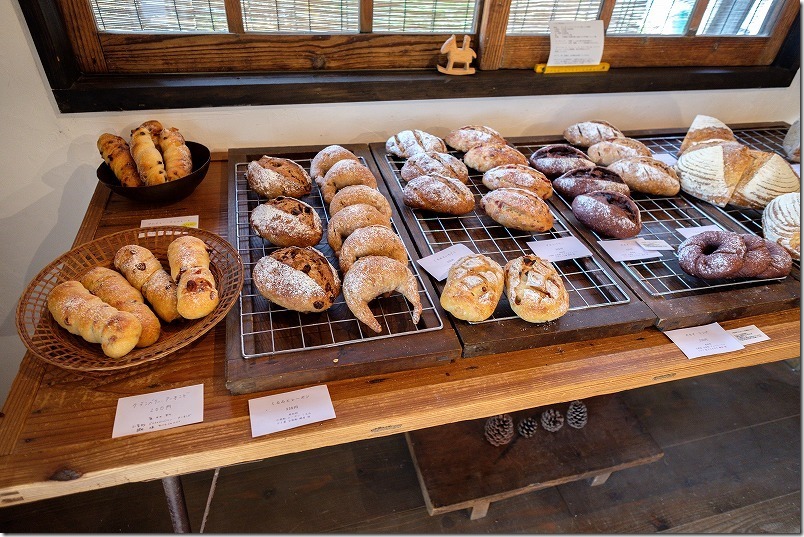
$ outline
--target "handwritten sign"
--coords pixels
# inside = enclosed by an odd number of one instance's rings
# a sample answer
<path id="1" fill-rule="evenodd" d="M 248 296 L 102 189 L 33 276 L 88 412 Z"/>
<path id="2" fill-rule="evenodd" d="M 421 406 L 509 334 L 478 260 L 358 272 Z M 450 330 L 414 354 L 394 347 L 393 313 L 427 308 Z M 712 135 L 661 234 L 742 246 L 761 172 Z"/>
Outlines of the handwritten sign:
<path id="1" fill-rule="evenodd" d="M 604 28 L 602 19 L 592 21 L 553 21 L 549 23 L 550 41 L 550 51 L 547 66 L 596 65 L 601 62 L 604 45 Z"/>
<path id="2" fill-rule="evenodd" d="M 456 244 L 429 256 L 423 258 L 417 261 L 426 271 L 439 281 L 441 281 L 447 278 L 450 267 L 461 258 L 475 253 L 463 244 Z"/>
<path id="3" fill-rule="evenodd" d="M 334 418 L 336 417 L 330 396 L 326 384 L 311 387 L 275 395 L 248 400 L 251 425 L 252 437 L 256 437 Z"/>
<path id="4" fill-rule="evenodd" d="M 596 241 L 608 254 L 615 262 L 638 260 L 662 257 L 662 254 L 656 251 L 647 250 L 641 247 L 639 243 L 636 239 L 625 239 L 621 240 L 612 240 Z"/>
<path id="5" fill-rule="evenodd" d="M 735 337 L 724 329 L 718 323 L 667 331 L 663 333 L 690 359 L 744 349 L 744 345 Z"/>
<path id="6" fill-rule="evenodd" d="M 203 421 L 203 384 L 128 397 L 118 399 L 117 407 L 112 435 L 113 438 L 172 428 Z"/>
<path id="7" fill-rule="evenodd" d="M 551 262 L 573 259 L 592 256 L 592 252 L 578 239 L 574 236 L 536 241 L 532 241 L 526 243 L 537 256 Z"/>
<path id="8" fill-rule="evenodd" d="M 755 325 L 749 325 L 749 326 L 732 329 L 727 331 L 742 343 L 746 345 L 769 340 L 771 339 Z"/>
<path id="9" fill-rule="evenodd" d="M 665 241 L 661 239 L 652 239 L 638 238 L 634 240 L 639 244 L 639 246 L 646 250 L 665 251 L 672 251 L 674 250 L 673 246 L 669 244 Z"/>

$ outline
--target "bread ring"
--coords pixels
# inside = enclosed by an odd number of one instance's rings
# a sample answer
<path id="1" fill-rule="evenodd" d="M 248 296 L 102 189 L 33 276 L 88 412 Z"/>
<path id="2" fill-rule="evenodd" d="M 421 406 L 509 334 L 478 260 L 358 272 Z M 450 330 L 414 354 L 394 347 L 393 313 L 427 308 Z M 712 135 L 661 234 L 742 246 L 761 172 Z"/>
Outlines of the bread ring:
<path id="1" fill-rule="evenodd" d="M 310 169 L 310 174 L 314 180 L 324 176 L 334 164 L 342 160 L 351 160 L 359 162 L 359 158 L 352 152 L 339 145 L 330 145 L 318 152 L 311 162 Z"/>
<path id="2" fill-rule="evenodd" d="M 389 203 L 385 196 L 376 189 L 366 185 L 349 185 L 338 191 L 333 197 L 329 206 L 330 218 L 347 206 L 361 203 L 370 205 L 389 218 L 393 215 Z"/>
<path id="3" fill-rule="evenodd" d="M 323 177 L 316 180 L 320 188 L 323 199 L 326 204 L 330 203 L 337 192 L 347 186 L 354 185 L 366 185 L 372 188 L 377 188 L 377 181 L 370 169 L 358 161 L 348 160 L 342 160 L 335 163 L 326 173 Z"/>
<path id="4" fill-rule="evenodd" d="M 344 274 L 348 272 L 357 259 L 372 255 L 388 257 L 396 260 L 404 264 L 408 263 L 408 254 L 400 237 L 389 228 L 379 225 L 373 225 L 357 229 L 344 240 L 340 251 L 339 262 L 341 270 Z"/>
<path id="5" fill-rule="evenodd" d="M 346 207 L 330 218 L 327 230 L 327 240 L 334 253 L 338 256 L 344 240 L 357 229 L 373 225 L 380 225 L 391 228 L 390 218 L 380 212 L 371 205 L 361 204 L 355 204 Z"/>
<path id="6" fill-rule="evenodd" d="M 706 231 L 690 237 L 679 245 L 677 252 L 679 265 L 683 271 L 693 276 L 705 279 L 714 279 L 731 277 L 740 270 L 743 265 L 747 248 L 743 239 L 738 233 L 723 231 Z"/>
<path id="7" fill-rule="evenodd" d="M 790 273 L 792 266 L 792 257 L 788 251 L 782 246 L 771 241 L 765 240 L 766 246 L 769 252 L 770 260 L 768 267 L 757 275 L 758 278 L 781 278 L 786 276 Z"/>
<path id="8" fill-rule="evenodd" d="M 758 236 L 751 234 L 739 234 L 746 244 L 746 253 L 743 259 L 744 262 L 742 266 L 732 277 L 736 278 L 755 277 L 770 267 L 771 260 L 771 256 L 765 240 Z"/>
<path id="9" fill-rule="evenodd" d="M 378 333 L 382 333 L 382 328 L 369 308 L 368 303 L 378 296 L 395 291 L 399 292 L 413 305 L 412 320 L 414 324 L 419 323 L 422 307 L 418 291 L 418 286 L 414 275 L 406 265 L 388 257 L 374 256 L 367 256 L 357 260 L 349 271 L 345 274 L 342 288 L 345 302 L 356 318 Z"/>

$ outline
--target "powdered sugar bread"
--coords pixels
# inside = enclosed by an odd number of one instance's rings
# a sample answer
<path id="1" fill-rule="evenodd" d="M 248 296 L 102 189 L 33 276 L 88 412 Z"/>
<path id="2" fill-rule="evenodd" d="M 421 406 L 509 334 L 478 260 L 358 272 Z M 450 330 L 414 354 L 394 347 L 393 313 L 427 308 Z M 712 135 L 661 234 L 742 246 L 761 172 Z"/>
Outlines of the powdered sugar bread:
<path id="1" fill-rule="evenodd" d="M 531 254 L 510 260 L 504 267 L 505 277 L 505 292 L 511 307 L 515 314 L 526 321 L 534 323 L 542 323 L 557 319 L 565 314 L 569 309 L 569 297 L 561 277 L 552 264 L 535 255 Z"/>
<path id="2" fill-rule="evenodd" d="M 573 124 L 566 128 L 563 134 L 565 140 L 574 145 L 586 148 L 591 146 L 601 141 L 617 138 L 624 137 L 623 133 L 609 122 L 601 120 L 591 120 Z"/>
<path id="3" fill-rule="evenodd" d="M 444 139 L 447 145 L 459 151 L 465 152 L 478 145 L 490 143 L 503 144 L 507 143 L 504 137 L 497 131 L 487 126 L 471 125 L 461 127 L 450 132 Z"/>
<path id="4" fill-rule="evenodd" d="M 339 145 L 330 145 L 318 152 L 311 161 L 310 170 L 311 177 L 316 180 L 324 176 L 335 163 L 341 160 L 351 160 L 359 162 L 359 158 L 351 151 Z"/>
<path id="5" fill-rule="evenodd" d="M 605 236 L 621 239 L 637 236 L 641 228 L 641 216 L 638 207 L 631 198 L 620 193 L 608 191 L 598 191 L 579 195 L 573 199 L 571 207 L 575 218 L 588 228 Z"/>
<path id="6" fill-rule="evenodd" d="M 450 267 L 444 289 L 440 297 L 441 306 L 456 318 L 472 322 L 480 322 L 490 317 L 496 308 L 503 292 L 504 284 L 504 271 L 497 262 L 490 258 L 481 254 L 472 254 L 461 258 Z"/>
<path id="7" fill-rule="evenodd" d="M 272 302 L 287 309 L 303 312 L 319 312 L 328 309 L 334 302 L 340 292 L 340 280 L 334 268 L 318 250 L 311 248 L 288 247 L 277 250 L 271 254 L 260 259 L 255 265 L 252 272 L 252 280 L 259 293 Z"/>
<path id="8" fill-rule="evenodd" d="M 762 228 L 765 239 L 780 245 L 795 259 L 800 259 L 801 221 L 801 196 L 799 192 L 780 195 L 770 202 L 763 211 L 762 218 Z"/>
<path id="9" fill-rule="evenodd" d="M 173 240 L 168 246 L 167 254 L 171 272 L 171 276 L 177 283 L 177 310 L 184 319 L 196 319 L 204 317 L 213 311 L 220 301 L 219 295 L 214 277 L 210 269 L 210 261 L 208 249 L 202 239 L 189 235 L 184 235 Z"/>
<path id="10" fill-rule="evenodd" d="M 601 190 L 619 192 L 630 197 L 630 190 L 628 186 L 618 174 L 610 169 L 598 166 L 593 168 L 584 168 L 570 171 L 555 179 L 552 183 L 554 190 L 571 199 L 579 195 Z"/>
<path id="11" fill-rule="evenodd" d="M 481 198 L 480 205 L 487 215 L 504 227 L 525 231 L 543 232 L 552 228 L 554 221 L 552 214 L 547 204 L 537 195 L 531 191 L 518 188 L 501 188 L 487 193 Z"/>
<path id="12" fill-rule="evenodd" d="M 308 194 L 312 191 L 312 179 L 302 166 L 289 159 L 268 156 L 264 156 L 258 160 L 250 162 L 247 168 L 246 177 L 249 187 L 259 195 L 269 199 L 280 196 L 301 197 Z"/>
<path id="13" fill-rule="evenodd" d="M 343 242 L 351 233 L 360 228 L 372 225 L 379 225 L 390 228 L 391 226 L 389 217 L 381 213 L 372 206 L 364 204 L 357 204 L 347 206 L 330 218 L 327 230 L 327 239 L 330 246 L 335 254 L 339 255 Z"/>
<path id="14" fill-rule="evenodd" d="M 338 191 L 331 200 L 329 207 L 330 218 L 347 206 L 361 203 L 373 206 L 376 209 L 390 218 L 392 214 L 390 204 L 383 194 L 374 188 L 366 185 L 349 185 Z"/>
<path id="15" fill-rule="evenodd" d="M 421 130 L 413 129 L 415 130 L 404 130 L 390 137 L 386 143 L 386 152 L 401 158 L 409 158 L 418 153 L 427 152 L 439 152 L 443 153 L 447 152 L 447 147 L 443 140 L 436 136 Z"/>
<path id="16" fill-rule="evenodd" d="M 688 238 L 678 246 L 677 253 L 680 268 L 688 274 L 704 279 L 716 279 L 733 277 L 742 267 L 747 250 L 745 242 L 739 234 L 727 231 L 706 231 Z"/>
<path id="17" fill-rule="evenodd" d="M 407 183 L 403 189 L 403 203 L 410 208 L 427 210 L 439 213 L 457 215 L 465 214 L 472 211 L 475 205 L 474 196 L 469 188 L 459 180 L 452 177 L 438 174 L 431 174 L 418 177 Z"/>
<path id="18" fill-rule="evenodd" d="M 372 225 L 357 229 L 344 240 L 338 260 L 342 273 L 346 274 L 358 259 L 372 255 L 387 257 L 394 259 L 405 265 L 408 261 L 408 255 L 403 242 L 399 236 L 386 226 Z"/>
<path id="19" fill-rule="evenodd" d="M 294 198 L 280 196 L 257 206 L 250 214 L 250 223 L 254 230 L 263 238 L 278 246 L 314 246 L 321 240 L 323 233 L 323 228 L 321 220 L 314 208 L 307 204 Z"/>
<path id="20" fill-rule="evenodd" d="M 358 259 L 344 277 L 343 288 L 343 293 L 346 304 L 357 319 L 365 324 L 377 333 L 381 333 L 383 328 L 374 316 L 368 304 L 378 296 L 388 293 L 399 292 L 408 300 L 413 307 L 411 314 L 411 319 L 414 324 L 418 324 L 422 310 L 416 279 L 406 264 L 390 258 L 381 256 L 369 256 Z"/>
<path id="21" fill-rule="evenodd" d="M 641 142 L 631 138 L 622 137 L 601 141 L 594 144 L 587 149 L 587 153 L 592 161 L 599 165 L 607 166 L 621 159 L 629 157 L 640 157 L 638 156 L 650 157 L 652 154 L 651 150 Z"/>
<path id="22" fill-rule="evenodd" d="M 329 204 L 338 191 L 350 185 L 365 185 L 373 188 L 377 188 L 377 183 L 376 178 L 368 167 L 358 161 L 348 160 L 341 160 L 333 165 L 322 178 L 316 180 L 320 188 L 325 203 Z"/>
<path id="23" fill-rule="evenodd" d="M 404 181 L 409 181 L 421 175 L 437 174 L 451 176 L 459 180 L 464 183 L 468 183 L 468 170 L 465 164 L 458 158 L 448 153 L 430 152 L 425 153 L 418 153 L 407 159 L 405 163 L 400 170 L 400 175 Z"/>
<path id="24" fill-rule="evenodd" d="M 483 173 L 495 167 L 507 164 L 516 164 L 527 165 L 528 162 L 526 157 L 516 149 L 508 145 L 501 143 L 488 143 L 475 146 L 468 150 L 464 155 L 463 159 L 465 164 L 469 167 Z"/>
<path id="25" fill-rule="evenodd" d="M 658 159 L 644 156 L 622 158 L 609 165 L 608 169 L 619 175 L 632 191 L 661 196 L 675 196 L 681 188 L 679 177 L 674 169 Z"/>
<path id="26" fill-rule="evenodd" d="M 484 173 L 482 180 L 483 184 L 491 190 L 495 190 L 499 188 L 522 188 L 533 192 L 543 199 L 547 199 L 552 196 L 553 191 L 553 187 L 549 179 L 541 172 L 529 166 L 520 164 L 508 164 L 493 168 Z"/>
<path id="27" fill-rule="evenodd" d="M 529 161 L 531 166 L 545 174 L 548 178 L 553 179 L 562 175 L 572 170 L 593 168 L 596 165 L 589 159 L 587 155 L 578 149 L 569 145 L 563 144 L 551 144 L 540 148 L 530 155 Z"/>

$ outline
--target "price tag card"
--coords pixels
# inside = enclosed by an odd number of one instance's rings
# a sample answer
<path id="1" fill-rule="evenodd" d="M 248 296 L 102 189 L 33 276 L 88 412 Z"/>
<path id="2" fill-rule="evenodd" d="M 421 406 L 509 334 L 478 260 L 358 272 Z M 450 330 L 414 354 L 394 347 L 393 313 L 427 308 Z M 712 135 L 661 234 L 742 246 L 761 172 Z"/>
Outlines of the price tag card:
<path id="1" fill-rule="evenodd" d="M 203 421 L 203 384 L 196 385 L 118 399 L 117 407 L 112 434 L 112 438 L 172 428 Z"/>
<path id="2" fill-rule="evenodd" d="M 419 265 L 439 281 L 446 279 L 451 266 L 461 258 L 475 253 L 463 244 L 456 244 L 427 257 L 418 260 Z"/>
<path id="3" fill-rule="evenodd" d="M 182 216 L 152 219 L 142 219 L 140 226 L 141 227 L 174 226 L 180 226 L 194 228 L 198 228 L 199 224 L 199 215 L 192 215 L 190 216 Z"/>
<path id="4" fill-rule="evenodd" d="M 795 172 L 799 177 L 801 176 L 800 169 L 800 163 L 791 163 L 791 166 Z"/>
<path id="5" fill-rule="evenodd" d="M 330 396 L 326 384 L 274 395 L 248 400 L 252 437 L 256 437 L 297 427 L 308 424 L 335 418 L 336 417 Z"/>
<path id="6" fill-rule="evenodd" d="M 672 330 L 664 332 L 680 349 L 689 359 L 705 356 L 724 353 L 743 349 L 744 345 L 735 337 L 724 329 L 717 322 L 708 325 Z"/>
<path id="7" fill-rule="evenodd" d="M 673 155 L 666 153 L 655 153 L 651 156 L 656 159 L 670 166 L 674 166 L 677 162 L 677 158 Z"/>
<path id="8" fill-rule="evenodd" d="M 592 256 L 592 253 L 580 240 L 573 236 L 537 241 L 532 241 L 526 243 L 537 256 L 551 262 Z"/>
<path id="9" fill-rule="evenodd" d="M 647 250 L 641 247 L 636 239 L 626 239 L 622 240 L 612 240 L 598 241 L 598 243 L 608 254 L 615 262 L 628 261 L 644 259 L 648 259 L 662 257 L 661 252 Z"/>
<path id="10" fill-rule="evenodd" d="M 646 250 L 661 251 L 674 251 L 674 247 L 663 240 L 659 239 L 653 239 L 637 238 L 636 241 L 642 248 Z"/>
<path id="11" fill-rule="evenodd" d="M 708 231 L 722 231 L 722 228 L 716 225 L 707 225 L 707 226 L 676 228 L 676 231 L 681 235 L 687 239 L 698 234 Z"/>
<path id="12" fill-rule="evenodd" d="M 753 325 L 728 330 L 729 333 L 745 345 L 756 343 L 769 340 L 771 339 L 757 327 Z"/>
<path id="13" fill-rule="evenodd" d="M 550 43 L 550 51 L 547 66 L 595 65 L 600 64 L 604 46 L 604 28 L 602 19 L 591 21 L 553 21 L 549 23 Z"/>

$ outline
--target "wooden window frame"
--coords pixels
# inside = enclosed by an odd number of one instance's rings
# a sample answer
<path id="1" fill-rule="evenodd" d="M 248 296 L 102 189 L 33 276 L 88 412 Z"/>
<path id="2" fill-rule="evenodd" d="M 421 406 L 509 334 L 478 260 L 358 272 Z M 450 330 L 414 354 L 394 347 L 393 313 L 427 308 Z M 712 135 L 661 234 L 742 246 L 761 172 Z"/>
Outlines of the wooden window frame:
<path id="1" fill-rule="evenodd" d="M 211 42 L 206 35 L 155 36 L 130 34 L 100 34 L 86 25 L 94 20 L 84 0 L 28 0 L 19 2 L 60 111 L 75 112 L 253 105 L 561 94 L 778 87 L 789 86 L 800 66 L 800 18 L 798 2 L 786 0 L 780 19 L 788 29 L 768 37 L 607 37 L 604 59 L 617 67 L 608 72 L 564 75 L 538 75 L 531 70 L 535 63 L 547 61 L 549 39 L 543 36 L 505 36 L 509 0 L 485 0 L 480 28 L 472 40 L 479 52 L 479 72 L 466 78 L 442 75 L 433 68 L 439 60 L 438 51 L 447 35 L 409 35 L 400 46 L 399 36 L 367 33 L 329 36 L 256 36 L 239 33 L 221 35 Z M 672 43 L 694 39 L 701 59 L 673 58 L 674 67 L 660 67 L 649 61 L 628 62 L 625 50 L 640 46 L 666 61 L 674 51 Z M 373 70 L 356 69 L 355 58 L 370 58 Z M 182 73 L 201 66 L 221 72 L 213 74 Z M 606 23 L 613 4 L 606 0 L 601 15 Z M 128 68 L 116 69 L 124 53 L 128 59 Z M 751 66 L 744 64 L 748 49 L 754 54 Z M 63 17 L 63 8 L 71 8 L 76 17 Z M 365 31 L 370 14 L 367 10 L 361 14 Z M 238 0 L 227 0 L 227 4 L 239 4 Z M 737 54 L 735 43 L 742 43 Z"/>

